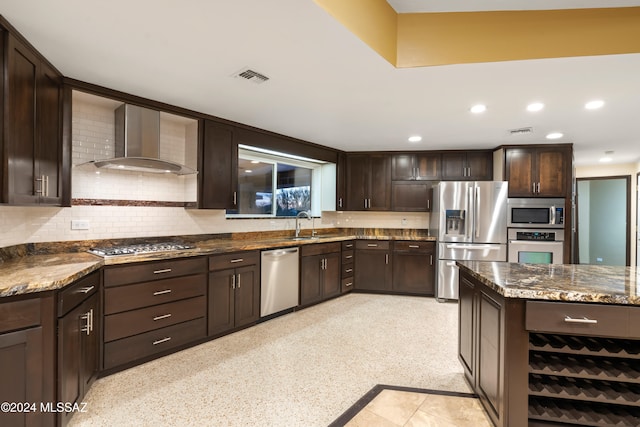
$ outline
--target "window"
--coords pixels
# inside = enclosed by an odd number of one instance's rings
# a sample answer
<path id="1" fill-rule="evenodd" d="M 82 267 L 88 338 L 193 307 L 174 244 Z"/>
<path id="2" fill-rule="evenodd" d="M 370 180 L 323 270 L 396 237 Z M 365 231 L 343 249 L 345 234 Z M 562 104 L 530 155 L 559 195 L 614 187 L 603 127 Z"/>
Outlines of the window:
<path id="1" fill-rule="evenodd" d="M 334 164 L 296 157 L 240 145 L 239 149 L 238 170 L 238 209 L 233 211 L 227 210 L 227 217 L 288 217 L 295 216 L 302 211 L 311 211 L 314 216 L 319 216 L 322 209 L 327 209 L 326 203 L 327 199 L 322 190 L 324 184 L 335 200 L 335 168 Z"/>

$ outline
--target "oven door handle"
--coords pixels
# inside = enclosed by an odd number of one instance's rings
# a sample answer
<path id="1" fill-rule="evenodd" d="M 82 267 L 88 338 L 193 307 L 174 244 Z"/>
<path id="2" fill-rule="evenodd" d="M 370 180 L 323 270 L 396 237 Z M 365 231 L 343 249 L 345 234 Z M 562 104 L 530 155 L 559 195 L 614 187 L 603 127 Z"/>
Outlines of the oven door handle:
<path id="1" fill-rule="evenodd" d="M 550 223 L 551 225 L 555 225 L 556 223 L 556 211 L 555 206 L 552 206 L 548 209 L 550 209 L 550 219 L 551 217 Z"/>
<path id="2" fill-rule="evenodd" d="M 445 245 L 447 249 L 455 249 L 476 250 L 491 250 L 491 251 L 501 249 L 497 246 L 485 245 L 474 245 L 454 244 Z"/>

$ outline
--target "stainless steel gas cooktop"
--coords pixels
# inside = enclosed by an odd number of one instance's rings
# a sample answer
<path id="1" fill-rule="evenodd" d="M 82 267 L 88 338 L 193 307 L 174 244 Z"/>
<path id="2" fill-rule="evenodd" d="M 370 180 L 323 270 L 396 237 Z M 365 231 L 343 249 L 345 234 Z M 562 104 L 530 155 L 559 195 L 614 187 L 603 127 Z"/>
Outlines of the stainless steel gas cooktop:
<path id="1" fill-rule="evenodd" d="M 182 244 L 171 242 L 161 242 L 163 243 L 144 244 L 126 245 L 122 246 L 102 247 L 91 248 L 89 252 L 93 253 L 93 254 L 105 257 L 109 256 L 130 255 L 144 254 L 151 253 L 184 250 L 196 248 L 194 246 L 187 244 Z"/>

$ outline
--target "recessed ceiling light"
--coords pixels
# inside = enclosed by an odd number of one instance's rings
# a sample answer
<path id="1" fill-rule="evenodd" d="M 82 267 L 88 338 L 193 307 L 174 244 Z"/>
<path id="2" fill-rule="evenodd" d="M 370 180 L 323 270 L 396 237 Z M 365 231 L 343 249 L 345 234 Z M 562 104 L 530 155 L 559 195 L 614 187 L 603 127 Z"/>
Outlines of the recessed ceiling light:
<path id="1" fill-rule="evenodd" d="M 486 105 L 482 104 L 476 104 L 470 108 L 470 111 L 475 114 L 477 114 L 485 112 L 487 109 Z"/>
<path id="2" fill-rule="evenodd" d="M 604 163 L 613 161 L 611 155 L 615 152 L 611 150 L 604 152 L 605 156 L 599 159 L 599 162 L 603 162 Z"/>
<path id="3" fill-rule="evenodd" d="M 527 111 L 534 112 L 535 112 L 542 110 L 544 108 L 544 104 L 540 102 L 535 102 L 530 104 L 526 106 Z"/>
<path id="4" fill-rule="evenodd" d="M 415 136 L 410 136 L 408 139 L 409 142 L 420 142 L 422 139 L 422 137 L 418 135 L 413 135 Z"/>
<path id="5" fill-rule="evenodd" d="M 594 101 L 590 101 L 585 104 L 585 108 L 589 110 L 599 109 L 600 108 L 604 105 L 604 101 L 600 100 L 592 100 Z"/>
<path id="6" fill-rule="evenodd" d="M 563 137 L 564 136 L 563 133 L 557 132 L 553 132 L 546 135 L 547 140 L 548 139 L 558 139 Z"/>

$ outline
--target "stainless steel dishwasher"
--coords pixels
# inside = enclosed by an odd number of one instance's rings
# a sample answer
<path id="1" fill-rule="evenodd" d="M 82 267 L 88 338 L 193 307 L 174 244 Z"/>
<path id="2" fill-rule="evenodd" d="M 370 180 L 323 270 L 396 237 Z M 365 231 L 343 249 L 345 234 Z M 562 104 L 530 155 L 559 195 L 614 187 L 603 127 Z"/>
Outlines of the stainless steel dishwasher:
<path id="1" fill-rule="evenodd" d="M 297 306 L 299 299 L 299 251 L 297 247 L 263 251 L 261 253 L 261 306 L 260 313 L 261 317 L 267 316 Z"/>

